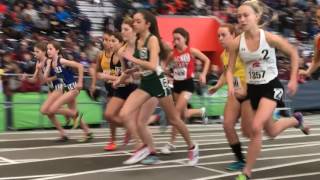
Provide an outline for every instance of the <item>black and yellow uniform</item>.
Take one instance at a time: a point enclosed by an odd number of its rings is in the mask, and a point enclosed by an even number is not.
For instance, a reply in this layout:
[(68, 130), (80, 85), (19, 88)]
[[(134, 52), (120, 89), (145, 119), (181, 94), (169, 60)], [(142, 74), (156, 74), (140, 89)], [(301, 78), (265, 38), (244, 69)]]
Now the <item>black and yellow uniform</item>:
[[(236, 59), (236, 62), (233, 73), (234, 81), (233, 80), (234, 87), (235, 89), (242, 88), (247, 86), (246, 81), (245, 67), (243, 62), (239, 56), (239, 54)], [(224, 66), (225, 72), (227, 69), (229, 58), (229, 54), (225, 49), (221, 55), (220, 54), (220, 58), (222, 61)], [(237, 98), (238, 102), (241, 103), (249, 99), (247, 95), (246, 97), (242, 98)]]
[[(109, 73), (110, 71), (110, 57), (111, 55), (105, 51), (104, 50), (101, 54), (100, 59), (100, 64), (99, 69), (102, 71), (100, 72)], [(107, 82), (105, 82), (105, 87), (108, 93), (107, 96), (109, 97), (113, 96), (113, 91), (112, 84)]]
[[(128, 98), (128, 97), (137, 87), (137, 85), (132, 83), (128, 83), (130, 84), (121, 84), (115, 89), (113, 89), (113, 96), (116, 97), (120, 98), (124, 100)], [(111, 57), (110, 62), (110, 75), (119, 76), (121, 75), (122, 71), (121, 63), (120, 60), (115, 64), (113, 63), (114, 55), (114, 53)]]
[[(168, 85), (168, 81), (166, 77), (164, 75), (163, 71), (160, 66), (158, 66), (156, 71), (148, 70), (143, 70), (142, 75), (141, 82), (139, 88), (151, 95), (150, 96), (159, 98), (167, 96), (171, 94), (171, 91)], [(143, 46), (139, 50), (137, 47), (137, 41), (136, 39), (135, 47), (135, 51), (133, 56), (141, 60), (148, 61), (149, 61), (149, 51), (147, 47), (148, 42), (152, 34), (150, 34), (145, 41)]]

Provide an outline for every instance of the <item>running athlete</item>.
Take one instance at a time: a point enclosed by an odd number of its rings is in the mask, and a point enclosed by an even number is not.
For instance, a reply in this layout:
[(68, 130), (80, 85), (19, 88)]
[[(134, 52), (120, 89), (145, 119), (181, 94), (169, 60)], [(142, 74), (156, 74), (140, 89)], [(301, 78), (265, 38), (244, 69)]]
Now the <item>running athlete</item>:
[[(244, 155), (243, 155), (240, 141), (235, 129), (235, 126), (240, 115), (244, 119), (246, 119), (245, 115), (246, 115), (250, 112), (246, 112), (247, 109), (250, 108), (250, 103), (246, 97), (246, 91), (245, 70), (244, 65), (242, 60), (237, 56), (235, 64), (235, 68), (233, 73), (234, 81), (235, 92), (235, 96), (228, 96), (227, 101), (225, 105), (224, 112), (224, 118), (223, 125), (226, 137), (233, 152), (235, 156), (237, 161), (232, 163), (227, 166), (227, 169), (232, 171), (241, 170), (245, 164)], [(234, 26), (230, 24), (222, 24), (218, 30), (218, 38), (220, 43), (224, 49), (220, 57), (224, 65), (224, 69), (226, 70), (227, 68), (229, 57), (229, 47), (228, 47), (233, 40), (236, 36), (236, 34)], [(224, 71), (216, 84), (208, 90), (210, 94), (214, 93), (223, 86), (226, 82), (225, 74), (226, 72)], [(246, 126), (242, 126), (242, 130), (246, 128)], [(243, 125), (245, 121), (242, 121), (241, 124)]]
[[(182, 121), (174, 105), (170, 90), (168, 86), (168, 82), (165, 77), (159, 61), (165, 58), (165, 54), (160, 38), (156, 19), (154, 15), (147, 11), (140, 11), (134, 14), (134, 23), (133, 25), (138, 37), (135, 44), (135, 51), (133, 55), (129, 52), (124, 52), (124, 58), (140, 66), (142, 70), (142, 74), (141, 83), (138, 89), (131, 93), (120, 112), (121, 119), (127, 124), (131, 119), (131, 114), (152, 97), (156, 97), (159, 99), (160, 105), (163, 109), (172, 125), (176, 127), (183, 136), (188, 146), (189, 153), (189, 165), (195, 165), (198, 161), (199, 151), (198, 146), (192, 142), (187, 127)], [(131, 156), (128, 160), (123, 163), (128, 164), (133, 164), (138, 162), (147, 157), (154, 159), (157, 159), (155, 153), (152, 137), (149, 132), (145, 130), (148, 123), (138, 121), (138, 130), (141, 140), (145, 145)], [(127, 126), (127, 128), (133, 128), (128, 126)]]
[(34, 47), (34, 55), (37, 60), (36, 67), (35, 71), (32, 77), (32, 78), (27, 79), (27, 75), (23, 75), (22, 79), (25, 79), (31, 82), (35, 82), (39, 81), (42, 83), (47, 83), (47, 84), (49, 88), (48, 96), (47, 98), (42, 105), (40, 110), (42, 114), (47, 115), (48, 117), (55, 126), (59, 132), (61, 137), (57, 140), (59, 141), (65, 141), (67, 136), (66, 135), (64, 130), (60, 123), (56, 118), (57, 117), (53, 114), (48, 114), (48, 111), (50, 106), (55, 100), (56, 99), (63, 94), (63, 84), (62, 84), (57, 80), (53, 80), (55, 79), (54, 75), (55, 75), (54, 71), (52, 69), (49, 73), (49, 77), (45, 78), (46, 65), (47, 61), (46, 52), (47, 44), (45, 43), (37, 43)]
[[(300, 75), (304, 75), (305, 76), (310, 77), (312, 73), (313, 73), (319, 68), (320, 64), (319, 56), (320, 46), (320, 35), (318, 34), (317, 34), (314, 39), (314, 55), (311, 64), (308, 68), (307, 70), (300, 70), (299, 73)], [(316, 14), (316, 21), (318, 26), (320, 27), (320, 7), (317, 7)]]
[[(63, 85), (64, 93), (53, 101), (48, 110), (48, 114), (52, 116), (53, 115), (58, 113), (69, 117), (78, 118), (79, 123), (85, 134), (84, 138), (79, 141), (81, 142), (87, 142), (93, 139), (93, 135), (90, 131), (88, 126), (82, 119), (83, 114), (78, 112), (76, 106), (76, 98), (80, 91), (82, 87), (83, 75), (83, 69), (82, 65), (76, 62), (65, 59), (59, 56), (60, 48), (60, 44), (54, 41), (47, 43), (47, 53), (50, 60), (48, 60), (47, 72), (53, 69), (56, 77), (59, 82)], [(78, 82), (75, 81), (73, 73), (69, 67), (76, 68), (78, 69)], [(63, 105), (68, 103), (72, 104), (70, 108), (63, 108)], [(68, 136), (63, 136), (61, 141), (68, 141)], [(48, 73), (44, 76), (48, 78)]]
[[(135, 49), (136, 34), (133, 29), (133, 19), (129, 17), (125, 17), (121, 25), (121, 32), (125, 45), (120, 49), (116, 55), (120, 59), (122, 70), (121, 75), (113, 84), (114, 87), (118, 87), (122, 84), (128, 84), (135, 87), (133, 90), (135, 90), (139, 82), (140, 77), (139, 72), (134, 72), (138, 69), (135, 64), (123, 58), (121, 55), (125, 52), (133, 54)], [(152, 115), (152, 113), (158, 104), (158, 100), (156, 98), (152, 98), (145, 102), (143, 106), (131, 115), (136, 119), (130, 121), (125, 125), (132, 127), (136, 127), (139, 116), (144, 119), (148, 119), (148, 122), (151, 122), (155, 115)], [(126, 134), (133, 134), (136, 141), (137, 146), (140, 142), (137, 135), (138, 135), (136, 128), (129, 128)], [(126, 98), (126, 100), (129, 95), (132, 91), (131, 90)], [(134, 131), (129, 133), (130, 130), (134, 130)], [(142, 113), (141, 109), (145, 110)], [(136, 146), (135, 151), (138, 148)], [(120, 119), (120, 120), (122, 124), (122, 120)], [(127, 138), (125, 140), (129, 141)], [(146, 123), (149, 124), (151, 123)]]
[[(168, 66), (166, 64), (172, 63), (173, 69), (173, 96), (175, 101), (175, 105), (179, 113), (182, 120), (186, 120), (187, 112), (188, 108), (187, 107), (188, 102), (190, 99), (195, 88), (194, 83), (195, 62), (198, 58), (203, 64), (203, 70), (199, 77), (199, 81), (201, 85), (206, 85), (206, 76), (210, 65), (210, 61), (206, 55), (205, 55), (199, 50), (195, 48), (190, 48), (189, 43), (190, 39), (189, 32), (184, 29), (179, 27), (173, 31), (173, 40), (174, 48), (167, 61), (164, 66)], [(164, 154), (170, 154), (172, 149), (174, 149), (174, 143), (176, 139), (177, 129), (173, 126), (171, 133), (171, 140), (160, 150)]]
[(276, 62), (275, 48), (276, 48), (288, 55), (291, 60), (291, 74), (288, 86), (289, 95), (295, 95), (297, 88), (298, 56), (297, 50), (284, 39), (280, 36), (272, 34), (261, 29), (258, 24), (263, 12), (262, 6), (255, 0), (249, 0), (242, 3), (238, 10), (238, 21), (243, 31), (244, 32), (231, 43), (228, 67), (226, 74), (229, 96), (235, 96), (235, 89), (234, 84), (233, 71), (237, 55), (238, 54), (243, 61), (246, 69), (247, 94), (254, 112), (251, 122), (250, 144), (249, 142), (246, 164), (240, 175), (236, 178), (241, 180), (251, 178), (252, 174), (252, 169), (261, 150), (262, 140), (262, 130), (264, 129), (268, 136), (275, 137), (284, 130), (290, 127), (296, 127), (301, 129), (305, 134), (309, 134), (309, 128), (304, 126), (303, 117), (298, 117), (285, 120), (279, 120), (275, 122), (272, 119), (273, 112), (278, 104), (282, 104), (282, 97), (284, 92), (284, 88), (278, 78), (278, 72)]
[[(131, 82), (124, 82), (126, 83), (117, 84), (112, 91), (113, 91), (113, 94), (108, 103), (107, 109), (106, 109), (105, 113), (105, 117), (112, 122), (109, 123), (113, 126), (122, 125), (122, 121), (118, 116), (121, 108), (125, 102), (125, 101), (130, 94), (136, 89), (137, 85)], [(129, 66), (123, 61), (122, 61), (119, 55), (120, 48), (124, 45), (124, 41), (120, 33), (115, 32), (111, 34), (110, 39), (110, 45), (112, 49), (113, 53), (111, 56), (110, 63), (110, 77), (112, 77), (112, 79), (117, 80), (122, 75), (124, 70), (126, 66)], [(138, 137), (136, 127), (134, 131), (130, 132), (130, 136), (134, 138), (136, 141), (136, 147), (137, 149), (139, 145), (140, 146)], [(130, 121), (130, 126), (137, 126), (134, 122), (135, 121)], [(133, 112), (132, 117), (136, 117), (135, 112), (134, 114)]]
[[(110, 39), (112, 32), (110, 31), (105, 31), (103, 37), (103, 51), (102, 51), (97, 55), (96, 62), (93, 66), (94, 70), (93, 72), (91, 86), (90, 90), (92, 95), (96, 87), (96, 81), (97, 79), (104, 80), (105, 82), (105, 87), (108, 93), (107, 94), (106, 102), (110, 101), (109, 100), (113, 95), (113, 90), (111, 82), (112, 81), (116, 80), (116, 77), (110, 75), (110, 62), (111, 56), (113, 53), (113, 51), (110, 44)], [(116, 140), (116, 125), (107, 119), (106, 120), (108, 121), (110, 130), (110, 136), (111, 136), (110, 140), (106, 145), (103, 150), (109, 151), (113, 151), (117, 149)], [(107, 107), (104, 108), (107, 109)], [(105, 109), (104, 112), (106, 111)]]

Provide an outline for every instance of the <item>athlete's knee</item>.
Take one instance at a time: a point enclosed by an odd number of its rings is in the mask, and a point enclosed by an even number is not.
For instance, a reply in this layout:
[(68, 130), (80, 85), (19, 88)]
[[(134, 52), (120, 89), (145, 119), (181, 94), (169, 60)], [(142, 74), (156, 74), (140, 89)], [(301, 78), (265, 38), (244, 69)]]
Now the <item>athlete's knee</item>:
[(242, 132), (242, 136), (250, 139), (252, 135), (250, 134), (252, 134), (249, 130), (245, 129), (243, 129)]
[(48, 115), (49, 113), (49, 108), (43, 107), (41, 107), (40, 112), (44, 115)]
[(109, 121), (113, 121), (114, 113), (109, 112), (105, 112), (104, 115), (105, 119)]
[(178, 113), (176, 113), (176, 114), (168, 116), (168, 119), (171, 125), (174, 126), (178, 126), (181, 122), (182, 121)]
[(136, 124), (137, 129), (141, 130), (139, 129), (144, 129), (147, 125), (145, 121), (141, 120), (138, 120), (137, 119)]
[(262, 128), (263, 130), (262, 125), (258, 124), (253, 124), (252, 129), (250, 135), (251, 138), (256, 138), (262, 135)]
[(180, 118), (184, 121), (187, 119), (187, 115), (186, 111), (182, 110), (183, 111), (179, 111)]
[(225, 131), (228, 131), (236, 129), (235, 128), (233, 123), (226, 121), (223, 122), (223, 127)]
[(52, 115), (56, 113), (57, 111), (57, 107), (56, 109), (53, 105), (53, 107), (48, 108), (47, 113), (47, 115)]
[[(125, 123), (127, 122), (128, 118), (129, 117), (130, 117), (128, 112), (122, 110), (120, 111), (118, 117), (119, 115), (119, 120), (120, 118), (122, 122)], [(135, 118), (134, 116), (133, 118)]]
[(274, 139), (277, 135), (277, 133), (275, 131), (271, 130), (265, 130), (265, 133), (269, 138)]

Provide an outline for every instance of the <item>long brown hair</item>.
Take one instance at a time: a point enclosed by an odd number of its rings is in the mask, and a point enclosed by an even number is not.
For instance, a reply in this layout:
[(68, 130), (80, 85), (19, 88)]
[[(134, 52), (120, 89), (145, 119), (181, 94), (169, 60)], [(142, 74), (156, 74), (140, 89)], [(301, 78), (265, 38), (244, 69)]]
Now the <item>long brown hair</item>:
[(144, 10), (139, 10), (139, 11), (134, 14), (136, 14), (140, 13), (143, 17), (146, 22), (151, 24), (150, 25), (149, 30), (151, 34), (152, 34), (158, 38), (160, 48), (160, 52), (159, 55), (161, 60), (166, 59), (168, 54), (168, 53), (164, 48), (160, 35), (158, 26), (156, 16), (151, 13), (151, 12)]
[(34, 47), (41, 50), (41, 51), (46, 52), (47, 47), (47, 43), (45, 42), (39, 42), (35, 44)]

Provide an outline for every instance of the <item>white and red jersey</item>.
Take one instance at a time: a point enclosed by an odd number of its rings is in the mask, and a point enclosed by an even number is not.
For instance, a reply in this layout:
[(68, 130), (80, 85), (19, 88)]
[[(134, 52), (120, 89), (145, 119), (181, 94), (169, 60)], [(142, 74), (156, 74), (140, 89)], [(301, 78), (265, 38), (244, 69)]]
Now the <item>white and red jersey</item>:
[(246, 43), (245, 35), (243, 32), (240, 36), (239, 55), (245, 64), (246, 68), (246, 73), (247, 83), (250, 84), (266, 84), (278, 76), (277, 61), (275, 52), (275, 48), (270, 46), (267, 41), (266, 38), (264, 30), (260, 29), (260, 37), (259, 48), (255, 51), (253, 51), (253, 52), (249, 50)]
[(173, 51), (173, 63), (174, 61), (173, 70), (173, 74), (174, 80), (178, 80), (179, 81), (189, 79), (194, 77), (195, 63), (195, 59), (192, 55), (190, 49), (190, 47), (187, 47), (184, 51), (180, 52), (175, 48)]

